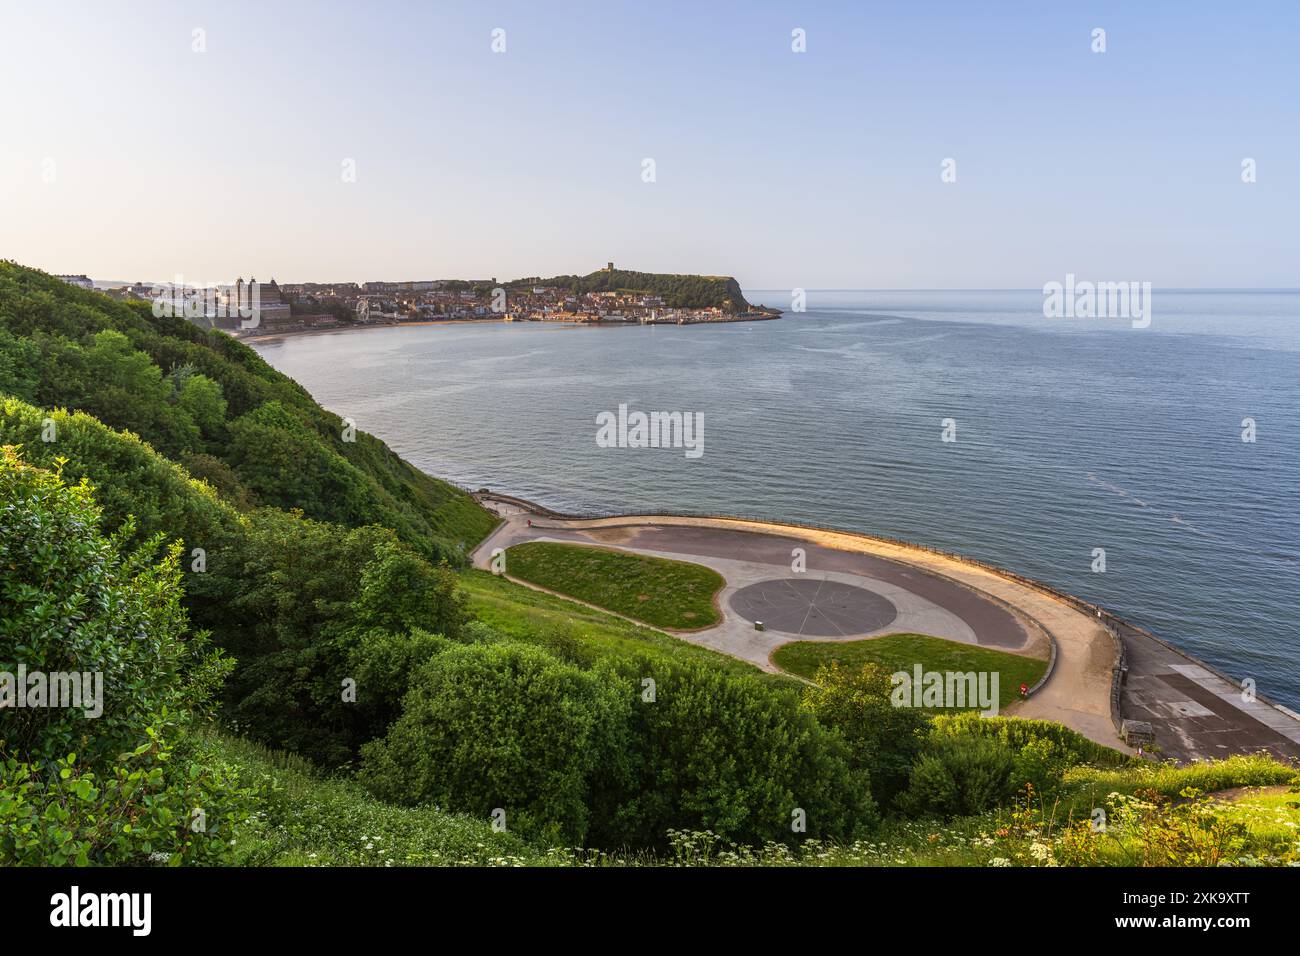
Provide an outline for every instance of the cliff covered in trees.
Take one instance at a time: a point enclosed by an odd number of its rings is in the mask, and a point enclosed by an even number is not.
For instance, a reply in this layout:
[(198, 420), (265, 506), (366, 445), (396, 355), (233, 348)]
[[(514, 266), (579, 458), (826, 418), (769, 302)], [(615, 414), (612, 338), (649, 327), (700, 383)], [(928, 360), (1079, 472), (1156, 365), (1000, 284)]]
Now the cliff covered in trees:
[(536, 277), (519, 279), (508, 284), (506, 288), (543, 287), (563, 288), (578, 293), (605, 292), (633, 292), (660, 296), (669, 308), (699, 308), (720, 307), (727, 311), (744, 312), (751, 308), (734, 277), (679, 274), (658, 274), (615, 269), (603, 269), (584, 276), (564, 275), (547, 278)]

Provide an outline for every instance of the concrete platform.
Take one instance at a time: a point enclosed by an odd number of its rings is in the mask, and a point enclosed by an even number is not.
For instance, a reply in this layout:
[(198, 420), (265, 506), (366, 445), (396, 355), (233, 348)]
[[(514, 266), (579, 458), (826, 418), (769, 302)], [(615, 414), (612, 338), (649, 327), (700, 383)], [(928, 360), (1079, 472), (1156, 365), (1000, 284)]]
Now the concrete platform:
[(762, 622), (766, 630), (804, 638), (847, 638), (880, 630), (898, 619), (898, 609), (887, 597), (865, 587), (834, 581), (825, 577), (809, 579), (806, 575), (798, 578), (776, 578), (747, 585), (731, 595), (729, 606), (739, 616), (751, 622)]
[(1300, 762), (1300, 720), (1284, 709), (1262, 700), (1248, 700), (1242, 688), (1194, 659), (1134, 629), (1120, 629), (1125, 642), (1128, 671), (1121, 698), (1124, 717), (1149, 721), (1156, 727), (1160, 754), (1182, 762), (1264, 751), (1279, 759)]

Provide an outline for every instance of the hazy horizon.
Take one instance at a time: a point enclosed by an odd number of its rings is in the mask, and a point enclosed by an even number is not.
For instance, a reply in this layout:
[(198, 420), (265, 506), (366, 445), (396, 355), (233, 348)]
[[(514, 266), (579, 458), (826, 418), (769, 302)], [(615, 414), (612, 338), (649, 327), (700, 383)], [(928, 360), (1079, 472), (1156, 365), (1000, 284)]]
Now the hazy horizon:
[[(393, 6), (368, 11), (335, 4), (139, 3), (119, 8), (82, 3), (10, 11), (0, 50), (11, 135), (0, 144), (0, 255), (47, 270), (106, 279), (213, 282), (253, 275), (287, 282), (583, 274), (609, 262), (643, 271), (732, 275), (747, 289), (1032, 289), (1068, 273), (1103, 281), (1148, 281), (1158, 288), (1284, 289), (1298, 286), (1293, 228), (1300, 215), (1300, 128), (1294, 123), (1300, 8), (1275, 2), (1220, 16), (1209, 5), (1097, 5), (1068, 10), (1013, 3), (988, 11), (954, 3), (864, 11), (853, 5), (666, 4), (633, 9), (591, 3)], [(1094, 52), (1096, 29), (1105, 30), (1105, 52)]]

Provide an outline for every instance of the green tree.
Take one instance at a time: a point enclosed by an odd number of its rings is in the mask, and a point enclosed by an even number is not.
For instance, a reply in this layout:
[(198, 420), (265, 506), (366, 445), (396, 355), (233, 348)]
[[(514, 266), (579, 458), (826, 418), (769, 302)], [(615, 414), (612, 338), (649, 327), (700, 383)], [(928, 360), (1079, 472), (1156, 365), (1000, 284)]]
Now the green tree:
[[(362, 704), (377, 700), (357, 678), (357, 646), (382, 640), (373, 633), (379, 631), (400, 642), (415, 628), (455, 639), (466, 615), (451, 571), (430, 565), (385, 529), (373, 526), (350, 529), (268, 509), (252, 513), (242, 534), (212, 557), (223, 564), (220, 576), (198, 576), (193, 585), (206, 606), (223, 609), (224, 619), (214, 629), (216, 640), (239, 658), (241, 664), (229, 682), (226, 695), (231, 716), (249, 733), (268, 745), (293, 750), (328, 768), (345, 765), (354, 758), (360, 744), (383, 732), (391, 712)], [(344, 692), (355, 689), (356, 699)]]
[(886, 807), (907, 785), (912, 764), (923, 745), (928, 729), (927, 718), (919, 710), (894, 707), (891, 702), (891, 673), (879, 664), (868, 663), (857, 669), (847, 668), (833, 662), (819, 669), (803, 697), (803, 705), (823, 725), (838, 730), (851, 747), (855, 765), (870, 771), (874, 797)]
[(176, 393), (176, 402), (198, 426), (206, 438), (215, 438), (220, 434), (225, 421), (227, 406), (220, 384), (200, 373), (195, 373), (186, 377)]
[(112, 757), (136, 745), (151, 717), (168, 709), (177, 710), (187, 701), (186, 664), (195, 664), (201, 640), (186, 641), (187, 619), (180, 605), (178, 549), (157, 565), (149, 563), (158, 541), (120, 557), (115, 543), (95, 532), (101, 518), (88, 483), (67, 487), (57, 474), (25, 465), (11, 446), (5, 446), (0, 464), (0, 671), (15, 674), (19, 666), (33, 672), (102, 673), (103, 713), (90, 719), (81, 708), (16, 708), (6, 714), (3, 733), (9, 744), (39, 762), (49, 762), (74, 749), (93, 760)]
[[(852, 766), (846, 744), (835, 732), (823, 729), (792, 693), (776, 691), (752, 677), (731, 675), (700, 663), (669, 663), (649, 659), (617, 664), (618, 686), (631, 702), (630, 787), (621, 791), (619, 777), (604, 781), (596, 793), (600, 824), (592, 833), (599, 845), (664, 846), (668, 829), (710, 830), (725, 840), (747, 843), (789, 842), (810, 837), (847, 840), (871, 829), (878, 820), (868, 772)], [(799, 810), (807, 830), (794, 828)], [(653, 700), (648, 699), (646, 679), (653, 680)]]
[(370, 739), (384, 735), (401, 713), (402, 702), (424, 664), (432, 657), (453, 644), (448, 639), (420, 628), (401, 633), (375, 628), (356, 635), (349, 648), (350, 670), (356, 683), (357, 696), (356, 705), (364, 720), (363, 737)]
[(163, 453), (175, 454), (200, 447), (199, 430), (187, 413), (172, 403), (173, 390), (165, 380), (161, 369), (145, 354), (135, 349), (127, 335), (114, 330), (102, 330), (92, 337), (90, 347), (84, 350), (85, 369), (94, 390), (84, 398), (82, 408), (109, 424), (129, 428), (141, 426)]
[(39, 364), (40, 351), (34, 342), (15, 336), (0, 328), (0, 394), (7, 394), (26, 401), (35, 400), (39, 382)]
[(446, 564), (435, 567), (397, 540), (391, 538), (375, 545), (372, 559), (362, 568), (359, 591), (350, 608), (353, 624), (363, 628), (379, 628), (400, 632), (416, 626), (454, 640), (459, 638), (460, 629), (468, 618), (464, 597), (460, 594), (456, 574)]

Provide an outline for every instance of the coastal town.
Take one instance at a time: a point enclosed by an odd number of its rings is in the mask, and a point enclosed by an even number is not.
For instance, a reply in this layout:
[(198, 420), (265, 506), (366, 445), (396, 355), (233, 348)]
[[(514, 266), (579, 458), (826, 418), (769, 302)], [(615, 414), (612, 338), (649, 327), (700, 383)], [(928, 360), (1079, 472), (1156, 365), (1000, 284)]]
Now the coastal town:
[[(497, 279), (279, 283), (273, 278), (264, 283), (240, 277), (231, 285), (138, 282), (110, 288), (83, 275), (58, 276), (66, 282), (86, 288), (96, 288), (119, 300), (153, 302), (155, 308), (240, 337), (372, 326), (464, 321), (549, 322), (576, 324), (694, 324), (777, 319), (782, 310), (747, 304), (730, 277), (686, 277), (715, 283), (719, 289), (735, 288), (728, 294), (719, 293), (711, 304), (707, 296), (619, 286), (619, 280), (629, 275), (644, 279), (645, 273), (619, 274), (611, 262), (591, 276), (499, 283)], [(591, 283), (595, 276), (614, 288), (576, 288)], [(680, 278), (652, 276), (655, 280)]]

